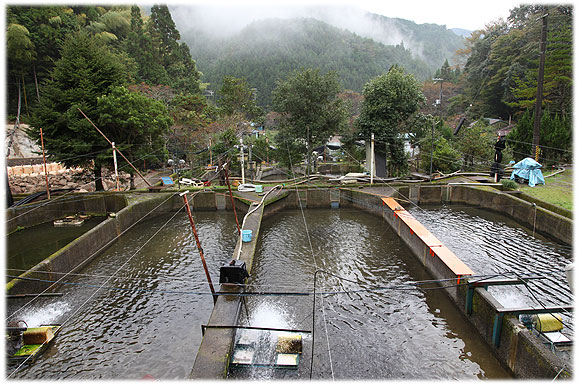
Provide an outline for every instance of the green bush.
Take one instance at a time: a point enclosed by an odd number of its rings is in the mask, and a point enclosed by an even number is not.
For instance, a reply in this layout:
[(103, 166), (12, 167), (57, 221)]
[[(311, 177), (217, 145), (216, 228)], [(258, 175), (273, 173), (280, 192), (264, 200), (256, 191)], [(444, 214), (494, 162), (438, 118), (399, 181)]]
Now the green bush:
[(519, 185), (514, 181), (510, 179), (503, 179), (499, 181), (502, 185), (502, 188), (505, 190), (517, 190), (519, 187)]

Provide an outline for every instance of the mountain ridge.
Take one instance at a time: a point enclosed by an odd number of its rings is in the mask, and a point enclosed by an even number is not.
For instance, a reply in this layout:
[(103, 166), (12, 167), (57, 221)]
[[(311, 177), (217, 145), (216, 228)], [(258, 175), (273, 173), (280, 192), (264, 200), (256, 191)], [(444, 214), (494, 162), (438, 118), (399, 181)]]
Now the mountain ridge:
[[(250, 85), (258, 89), (258, 102), (264, 106), (270, 104), (270, 95), (277, 79), (285, 78), (290, 71), (308, 67), (319, 68), (323, 71), (337, 71), (345, 88), (360, 92), (368, 80), (387, 71), (394, 64), (400, 65), (421, 80), (428, 79), (447, 59), (453, 66), (453, 53), (463, 46), (463, 38), (444, 26), (433, 24), (418, 24), (402, 19), (394, 19), (366, 12), (364, 19), (367, 30), (354, 31), (312, 17), (272, 18), (256, 20), (246, 25), (236, 33), (221, 37), (206, 30), (198, 23), (191, 23), (181, 32), (182, 40), (187, 43), (200, 71), (204, 74), (202, 80), (210, 83), (210, 89), (218, 90), (224, 75), (245, 77)], [(374, 38), (360, 34), (370, 35), (374, 32)]]

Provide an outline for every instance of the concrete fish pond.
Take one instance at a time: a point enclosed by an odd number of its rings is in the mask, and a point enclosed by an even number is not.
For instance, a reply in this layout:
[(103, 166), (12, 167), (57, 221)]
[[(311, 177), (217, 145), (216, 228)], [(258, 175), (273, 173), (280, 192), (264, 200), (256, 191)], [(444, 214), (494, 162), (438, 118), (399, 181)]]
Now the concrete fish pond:
[[(413, 212), (409, 199), (422, 207), (431, 202), (471, 205), (473, 187), (430, 186), (426, 188), (391, 187), (279, 190), (266, 199), (269, 187), (264, 187), (265, 193), (238, 192), (234, 201), (242, 227), (237, 226), (230, 202), (221, 194), (209, 191), (189, 195), (201, 246), (197, 248), (180, 196), (170, 192), (146, 193), (105, 209), (116, 214), (60, 252), (7, 286), (8, 294), (26, 293), (27, 285), (59, 281), (59, 297), (8, 298), (7, 317), (24, 320), (29, 326), (62, 325), (58, 335), (36, 361), (18, 368), (7, 368), (7, 376), (18, 379), (141, 379), (146, 376), (157, 379), (314, 380), (385, 379), (490, 379), (523, 378), (550, 379), (571, 377), (571, 357), (560, 356), (561, 345), (549, 341), (552, 334), (543, 328), (556, 327), (556, 333), (573, 338), (571, 292), (565, 286), (537, 285), (533, 293), (541, 302), (528, 304), (532, 277), (545, 276), (571, 262), (571, 249), (565, 242), (572, 223), (543, 210), (535, 210), (521, 199), (489, 192), (490, 198), (479, 203), (511, 202), (509, 216), (524, 228), (509, 225), (494, 234), (494, 242), (507, 248), (487, 249), (489, 241), (473, 232), (474, 239), (486, 245), (485, 253), (494, 255), (482, 265), (464, 258), (464, 252), (421, 215)], [(531, 266), (507, 245), (534, 245), (537, 266)], [(454, 227), (490, 228), (503, 221), (493, 218), (490, 226), (482, 225), (478, 215), (466, 214)], [(64, 265), (73, 259), (62, 254), (74, 249), (83, 265), (73, 272)], [(250, 276), (220, 275), (223, 268), (243, 268)], [(512, 285), (521, 288), (522, 304), (510, 304)], [(200, 261), (200, 247), (206, 257), (208, 279)], [(565, 282), (565, 275), (559, 272), (552, 281)], [(251, 238), (241, 236), (241, 230), (251, 231)], [(553, 240), (549, 235), (550, 229), (558, 231)], [(217, 287), (207, 287), (209, 276)], [(542, 224), (549, 219), (553, 227)]]
[[(189, 373), (202, 338), (201, 325), (207, 323), (213, 304), (186, 215), (181, 212), (164, 226), (172, 214), (159, 214), (137, 225), (85, 267), (81, 272), (69, 275), (58, 290), (61, 295), (57, 297), (40, 297), (27, 306), (33, 297), (7, 299), (7, 317), (17, 311), (9, 320), (24, 320), (30, 327), (44, 324), (61, 324), (62, 328), (43, 353), (32, 362), (28, 362), (9, 378), (29, 380), (50, 379), (141, 379), (147, 375), (160, 379), (186, 379)], [(231, 212), (214, 212), (199, 212), (194, 215), (210, 271), (218, 274), (219, 267), (231, 257), (237, 236), (235, 221)], [(7, 375), (11, 375), (19, 365), (13, 364), (6, 369)], [(159, 230), (157, 235), (137, 254), (140, 247)], [(127, 261), (125, 269), (114, 274), (121, 264)]]

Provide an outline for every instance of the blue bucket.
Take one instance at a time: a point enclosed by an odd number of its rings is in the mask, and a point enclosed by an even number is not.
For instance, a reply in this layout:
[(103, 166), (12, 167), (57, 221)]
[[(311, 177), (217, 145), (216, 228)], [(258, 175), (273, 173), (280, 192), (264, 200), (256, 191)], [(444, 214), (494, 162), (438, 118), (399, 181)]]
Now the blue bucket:
[(242, 230), (242, 242), (251, 242), (252, 238), (252, 230)]
[(261, 185), (255, 185), (255, 192), (258, 193), (262, 193), (263, 191), (263, 186)]

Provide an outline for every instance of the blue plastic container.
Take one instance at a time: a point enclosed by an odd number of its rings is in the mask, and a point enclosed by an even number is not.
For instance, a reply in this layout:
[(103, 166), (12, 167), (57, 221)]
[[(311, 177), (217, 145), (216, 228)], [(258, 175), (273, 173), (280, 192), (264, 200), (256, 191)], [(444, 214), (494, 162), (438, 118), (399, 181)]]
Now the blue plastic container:
[(258, 193), (262, 193), (263, 191), (263, 186), (261, 185), (255, 185), (255, 192)]
[(242, 230), (242, 242), (251, 242), (252, 238), (252, 230)]

